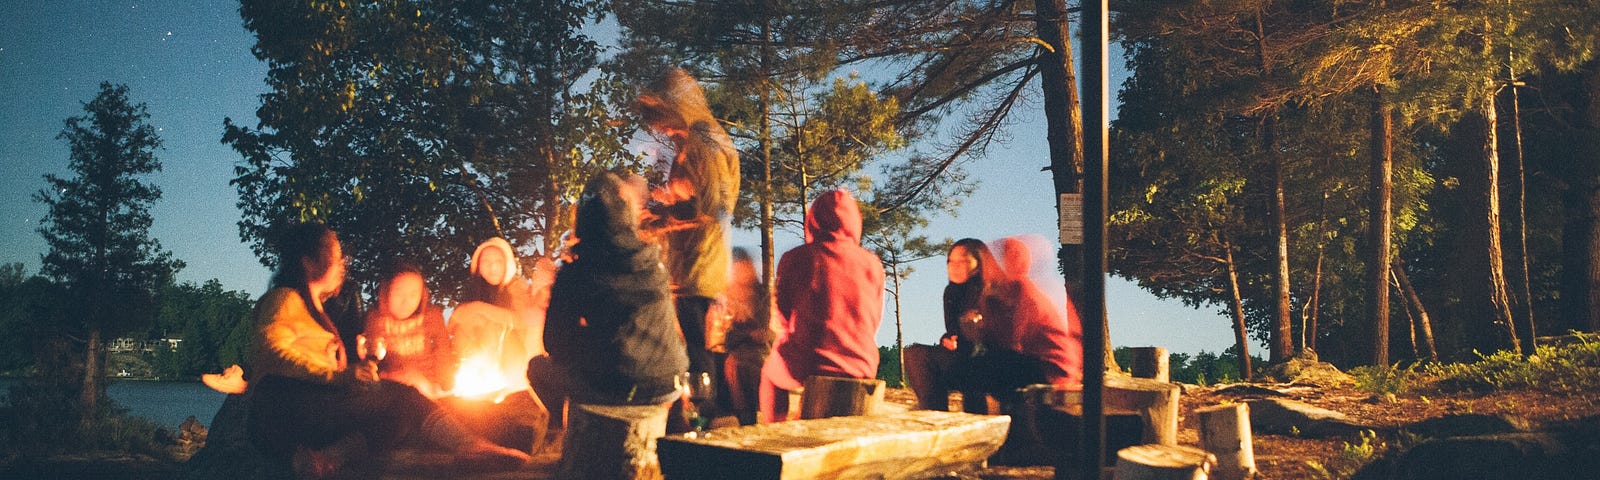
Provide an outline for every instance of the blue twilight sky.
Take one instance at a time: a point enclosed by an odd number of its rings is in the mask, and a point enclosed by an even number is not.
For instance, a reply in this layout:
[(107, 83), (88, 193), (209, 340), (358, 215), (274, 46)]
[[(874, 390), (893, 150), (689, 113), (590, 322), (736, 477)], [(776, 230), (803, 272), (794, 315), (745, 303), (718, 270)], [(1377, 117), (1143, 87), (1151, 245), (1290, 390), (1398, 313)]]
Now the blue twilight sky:
[[(238, 237), (236, 192), (228, 183), (241, 157), (220, 142), (223, 117), (254, 126), (258, 95), (265, 93), (265, 66), (249, 53), (255, 38), (243, 29), (236, 3), (206, 0), (152, 2), (124, 1), (23, 2), (0, 0), (8, 14), (0, 18), (0, 223), (0, 263), (22, 262), (30, 273), (37, 272), (46, 246), (36, 229), (46, 210), (32, 199), (46, 174), (67, 175), (68, 146), (56, 137), (68, 117), (82, 114), (82, 104), (93, 98), (101, 81), (126, 84), (134, 101), (146, 103), (165, 148), (157, 153), (165, 169), (150, 178), (165, 194), (153, 207), (152, 235), (188, 266), (178, 274), (180, 281), (220, 280), (225, 288), (257, 295), (264, 291), (269, 274)], [(1055, 240), (1055, 215), (1050, 174), (1038, 170), (1048, 162), (1039, 101), (1022, 105), (1022, 114), (1009, 128), (1008, 141), (966, 166), (979, 186), (957, 217), (936, 218), (927, 233), (932, 238), (975, 237), (986, 240), (1031, 233)], [(1220, 351), (1233, 343), (1229, 321), (1211, 307), (1196, 309), (1153, 297), (1130, 282), (1114, 278), (1108, 282), (1107, 302), (1112, 341), (1117, 345), (1161, 345), (1177, 352)], [(946, 281), (942, 258), (922, 261), (902, 290), (906, 342), (932, 343), (942, 330), (938, 299)], [(887, 308), (878, 343), (893, 344), (893, 309)], [(780, 232), (780, 249), (801, 242), (795, 232)], [(754, 248), (757, 236), (740, 231), (734, 242)], [(1114, 69), (1113, 90), (1122, 81)]]

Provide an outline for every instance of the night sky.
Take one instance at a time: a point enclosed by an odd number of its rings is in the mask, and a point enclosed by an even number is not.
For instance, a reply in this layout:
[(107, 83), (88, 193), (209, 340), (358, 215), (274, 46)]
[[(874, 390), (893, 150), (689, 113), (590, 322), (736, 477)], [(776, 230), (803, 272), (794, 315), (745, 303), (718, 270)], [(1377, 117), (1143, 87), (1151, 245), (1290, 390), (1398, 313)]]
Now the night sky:
[[(0, 18), (0, 223), (0, 263), (23, 262), (29, 274), (37, 272), (46, 245), (36, 230), (46, 210), (31, 198), (44, 185), (43, 174), (67, 175), (68, 147), (56, 137), (69, 116), (83, 115), (82, 104), (92, 99), (102, 81), (126, 84), (132, 101), (145, 103), (165, 147), (156, 154), (165, 169), (150, 178), (165, 194), (153, 207), (152, 236), (186, 264), (178, 280), (199, 283), (216, 277), (225, 288), (257, 295), (265, 291), (269, 274), (238, 236), (237, 192), (228, 183), (241, 157), (220, 141), (224, 117), (254, 127), (257, 96), (265, 92), (265, 66), (249, 53), (254, 37), (244, 30), (235, 3), (211, 0), (154, 2), (107, 1), (27, 2), (0, 0), (8, 14)], [(1055, 213), (1049, 173), (1039, 171), (1048, 161), (1038, 101), (1023, 105), (1027, 112), (1009, 127), (1009, 141), (967, 167), (979, 186), (957, 218), (935, 218), (928, 236), (990, 239), (1031, 233), (1055, 240)], [(1231, 323), (1211, 307), (1199, 310), (1157, 299), (1122, 279), (1112, 279), (1107, 286), (1112, 341), (1118, 346), (1160, 345), (1177, 352), (1220, 351), (1232, 344)], [(940, 293), (946, 281), (942, 257), (913, 264), (916, 271), (902, 290), (907, 342), (933, 343), (941, 332)], [(887, 305), (878, 343), (894, 343), (893, 309)], [(733, 242), (756, 249), (758, 238), (753, 232), (737, 232)], [(780, 249), (799, 243), (798, 234), (780, 232)]]

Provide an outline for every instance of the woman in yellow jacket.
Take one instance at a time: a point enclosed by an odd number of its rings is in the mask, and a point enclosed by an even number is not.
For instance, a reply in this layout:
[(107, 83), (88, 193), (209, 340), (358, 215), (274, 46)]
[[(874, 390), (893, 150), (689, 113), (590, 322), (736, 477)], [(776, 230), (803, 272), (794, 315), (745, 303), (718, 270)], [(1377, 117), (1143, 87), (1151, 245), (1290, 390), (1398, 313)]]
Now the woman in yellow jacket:
[(480, 466), (498, 468), (520, 466), (530, 460), (528, 454), (496, 445), (472, 433), (412, 387), (378, 378), (375, 361), (349, 363), (337, 330), (323, 309), (323, 301), (337, 294), (344, 277), (346, 263), (337, 236), (323, 224), (309, 223), (292, 226), (278, 244), (278, 265), (269, 290), (257, 303), (247, 368), (251, 401), (249, 418), (252, 440), (272, 460), (292, 463), (297, 475), (321, 477), (336, 473), (351, 461), (375, 460), (412, 436), (420, 435), (436, 445), (457, 452), (461, 460)]

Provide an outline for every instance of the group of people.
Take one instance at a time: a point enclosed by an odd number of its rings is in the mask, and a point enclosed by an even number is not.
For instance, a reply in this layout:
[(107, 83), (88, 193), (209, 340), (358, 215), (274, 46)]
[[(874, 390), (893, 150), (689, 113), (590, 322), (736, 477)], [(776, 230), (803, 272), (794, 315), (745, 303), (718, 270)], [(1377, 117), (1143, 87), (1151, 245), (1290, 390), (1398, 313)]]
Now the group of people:
[[(666, 431), (688, 431), (696, 418), (729, 413), (744, 424), (790, 419), (786, 394), (814, 375), (868, 379), (876, 376), (879, 360), (875, 339), (883, 311), (884, 270), (877, 256), (861, 246), (862, 216), (857, 202), (845, 189), (822, 193), (806, 212), (804, 245), (785, 253), (778, 263), (772, 299), (748, 253), (729, 247), (728, 233), (740, 182), (737, 151), (709, 108), (697, 81), (676, 68), (643, 89), (636, 106), (646, 126), (668, 140), (676, 155), (664, 184), (652, 189), (642, 176), (604, 172), (585, 185), (560, 268), (546, 259), (522, 277), (512, 245), (497, 237), (481, 244), (470, 259), (471, 285), (447, 322), (441, 309), (432, 303), (421, 268), (398, 262), (384, 275), (361, 335), (352, 345), (328, 312), (344, 281), (346, 262), (336, 233), (319, 223), (289, 227), (276, 244), (278, 261), (271, 288), (258, 302), (247, 370), (235, 390), (251, 394), (251, 436), (263, 452), (312, 472), (338, 467), (317, 452), (354, 435), (376, 449), (384, 449), (421, 437), (482, 464), (521, 465), (529, 453), (497, 445), (469, 431), (430, 399), (458, 391), (455, 372), (467, 358), (490, 358), (502, 373), (524, 379), (560, 425), (563, 410), (585, 405), (652, 407), (668, 411)], [(1007, 239), (1004, 267), (984, 243), (967, 238), (951, 247), (944, 302), (947, 333), (940, 346), (917, 345), (907, 349), (908, 372), (922, 408), (947, 409), (947, 391), (1002, 396), (1027, 383), (1071, 384), (1082, 376), (1078, 323), (1070, 307), (1063, 312), (1026, 279), (1026, 247)], [(561, 463), (594, 461), (564, 456)]]

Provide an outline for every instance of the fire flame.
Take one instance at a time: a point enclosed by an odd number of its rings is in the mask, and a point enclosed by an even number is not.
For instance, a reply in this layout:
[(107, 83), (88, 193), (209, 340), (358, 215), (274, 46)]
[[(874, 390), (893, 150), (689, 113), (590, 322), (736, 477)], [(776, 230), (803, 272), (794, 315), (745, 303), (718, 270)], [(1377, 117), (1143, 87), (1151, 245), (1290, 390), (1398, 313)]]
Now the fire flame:
[(471, 398), (486, 397), (492, 394), (506, 390), (510, 386), (504, 375), (499, 370), (497, 360), (491, 358), (486, 354), (478, 354), (463, 360), (456, 373), (454, 388), (452, 392), (455, 396)]

